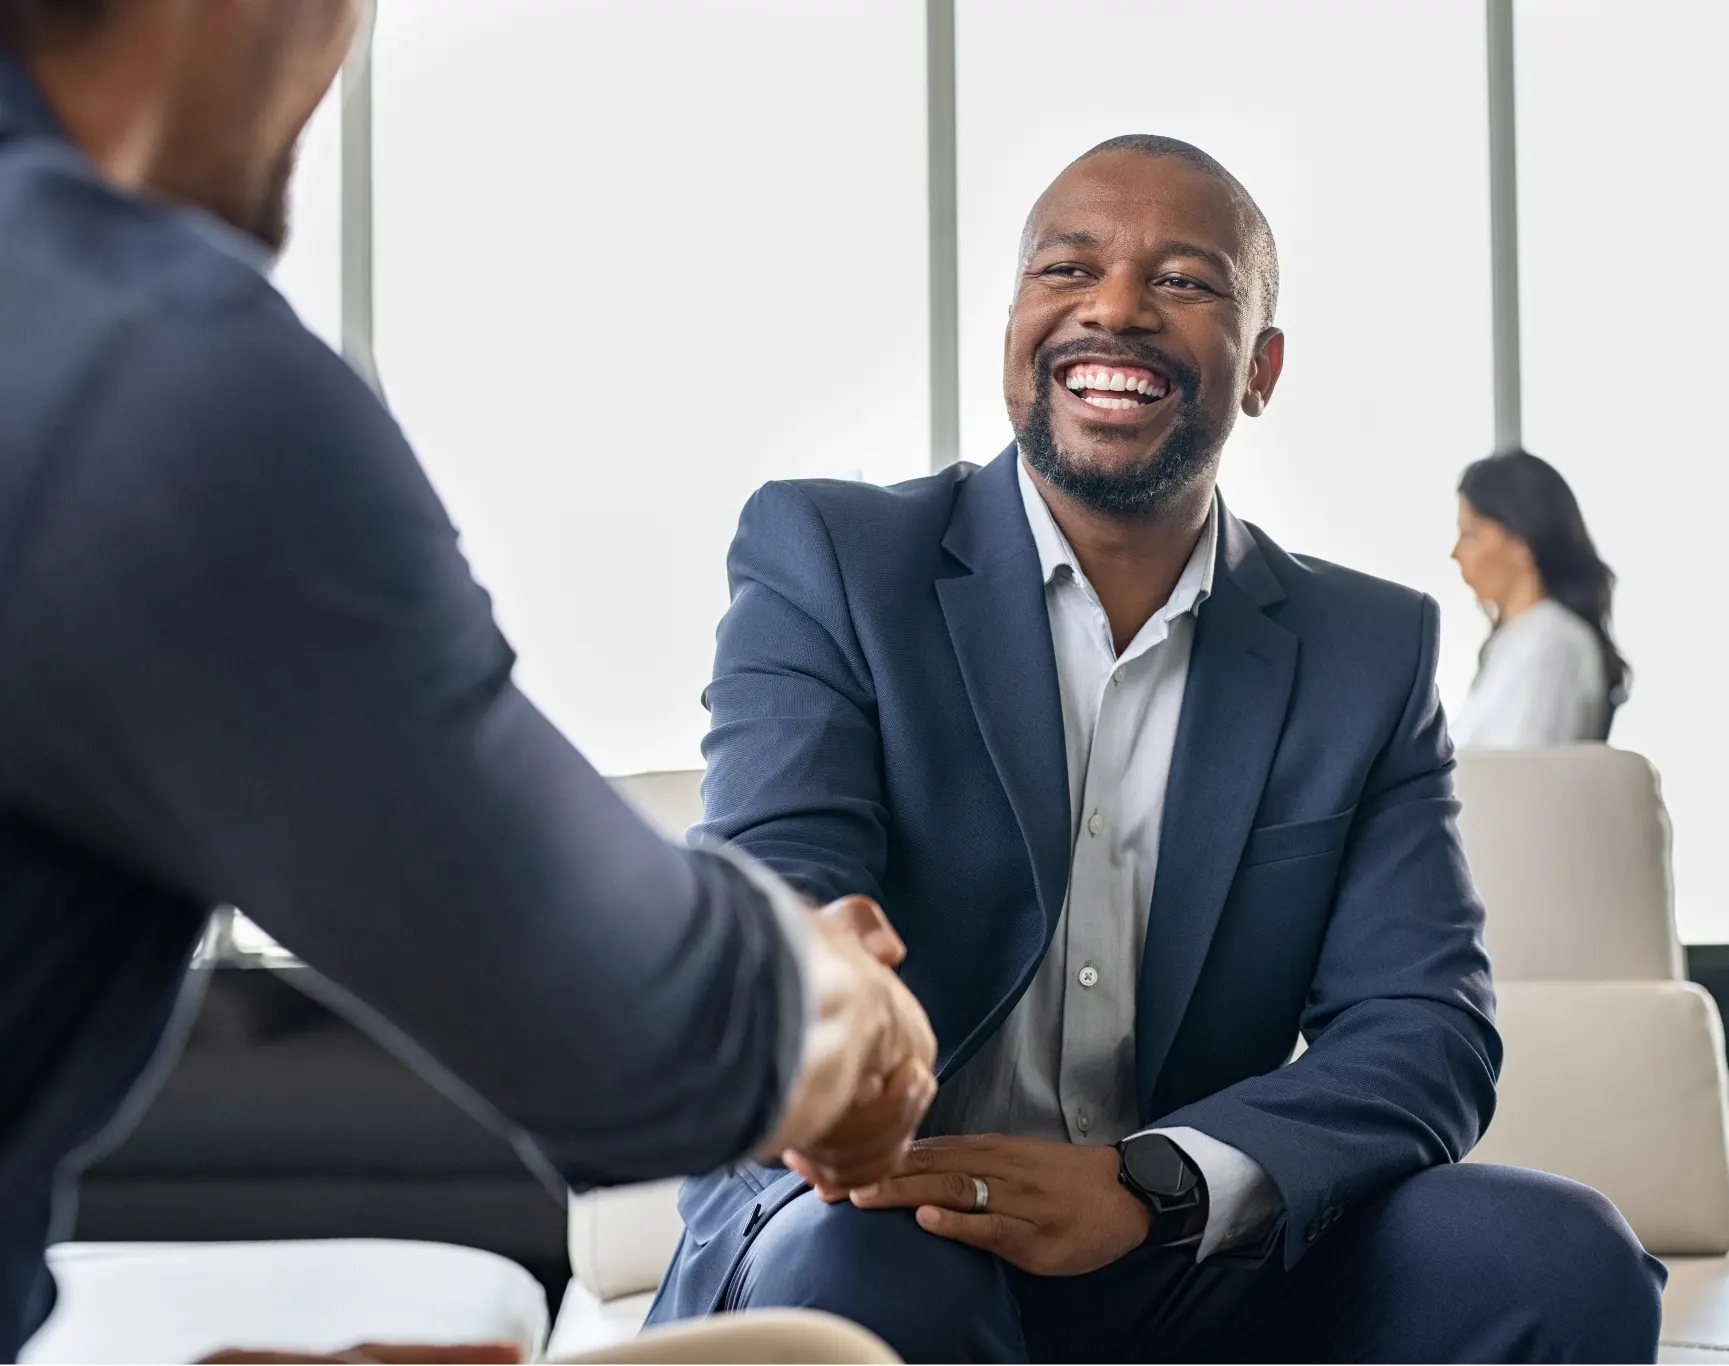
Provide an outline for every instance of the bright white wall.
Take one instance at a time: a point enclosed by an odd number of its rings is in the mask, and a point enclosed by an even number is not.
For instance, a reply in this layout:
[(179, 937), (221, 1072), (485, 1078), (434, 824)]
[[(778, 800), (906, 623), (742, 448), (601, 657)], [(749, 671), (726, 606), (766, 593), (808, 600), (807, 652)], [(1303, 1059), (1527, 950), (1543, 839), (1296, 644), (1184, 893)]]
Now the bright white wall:
[[(605, 770), (691, 764), (706, 720), (697, 702), (725, 592), (722, 560), (741, 502), (765, 478), (817, 474), (890, 481), (924, 472), (927, 444), (922, 3), (918, 0), (643, 0), (608, 8), (559, 0), (383, 0), (376, 50), (379, 339), (386, 391), (444, 494), (522, 658), (523, 683)], [(985, 460), (1009, 439), (1000, 396), (1000, 341), (1020, 223), (1037, 191), (1077, 152), (1118, 131), (1165, 131), (1198, 142), (1234, 168), (1266, 209), (1282, 246), (1288, 371), (1269, 415), (1240, 425), (1226, 458), (1226, 496), (1285, 544), (1425, 588), (1444, 606), (1443, 697), (1457, 707), (1484, 627), (1447, 559), (1457, 471), (1492, 444), (1483, 18), (1479, 1), (1090, 0), (1084, 27), (1109, 41), (1077, 41), (1067, 0), (958, 0), (963, 452)], [(1605, 555), (1621, 573), (1620, 634), (1639, 676), (1615, 738), (1659, 764), (1675, 820), (1678, 912), (1684, 938), (1729, 941), (1729, 880), (1712, 858), (1719, 797), (1715, 635), (1688, 606), (1707, 595), (1727, 451), (1710, 403), (1725, 362), (1729, 286), (1712, 255), (1729, 203), (1718, 57), (1729, 45), (1729, 4), (1649, 0), (1633, 25), (1614, 0), (1517, 0), (1526, 441), (1572, 479)], [(296, 237), (275, 276), (317, 331), (339, 337), (339, 151), (335, 95), (310, 128), (295, 194)]]
[(1599, 549), (1621, 577), (1616, 606), (1620, 640), (1636, 671), (1633, 697), (1616, 721), (1615, 742), (1649, 755), (1661, 773), (1674, 827), (1677, 915), (1684, 940), (1729, 941), (1729, 879), (1719, 845), (1729, 813), (1721, 777), (1729, 750), (1720, 721), (1726, 651), (1711, 614), (1720, 568), (1729, 445), (1718, 403), (1729, 368), (1729, 281), (1719, 260), (1729, 198), (1723, 63), (1729, 48), (1729, 6), (1713, 0), (1645, 0), (1633, 8), (1608, 0), (1521, 0), (1515, 5), (1525, 444), (1560, 468), (1574, 486)]
[(1133, 131), (1177, 135), (1213, 153), (1244, 182), (1268, 216), (1280, 245), (1283, 288), (1278, 320), (1288, 333), (1287, 369), (1266, 417), (1241, 421), (1227, 451), (1222, 487), (1234, 510), (1264, 526), (1282, 545), (1415, 585), (1440, 599), (1445, 619), (1442, 695), (1456, 706), (1472, 673), (1482, 622), (1449, 561), (1458, 471), (1492, 446), (1484, 21), (1480, 0), (1393, 4), (1378, 0), (1091, 0), (1080, 10), (1060, 0), (960, 0), (957, 15), (963, 444), (968, 459), (987, 459), (1011, 439), (999, 386), (1001, 342), (1021, 225), (1034, 198), (1068, 161), (1105, 137)]
[(727, 602), (723, 559), (745, 498), (770, 477), (828, 476), (890, 481), (925, 472), (928, 462), (923, 6), (919, 0), (641, 0), (606, 6), (545, 0), (383, 0), (374, 49), (377, 350), (384, 389), (463, 532), (467, 551), (521, 657), (520, 682), (604, 772), (692, 766), (707, 719), (697, 699), (712, 670), (712, 631)]

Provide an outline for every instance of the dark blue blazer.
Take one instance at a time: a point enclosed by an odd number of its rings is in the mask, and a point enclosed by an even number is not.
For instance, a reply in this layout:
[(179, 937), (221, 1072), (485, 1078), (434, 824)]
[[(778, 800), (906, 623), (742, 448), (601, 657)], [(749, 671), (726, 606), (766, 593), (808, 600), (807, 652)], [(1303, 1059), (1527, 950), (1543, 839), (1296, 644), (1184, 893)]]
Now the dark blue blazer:
[[(1269, 1173), (1285, 1200), (1284, 1256), (1291, 1264), (1356, 1201), (1405, 1173), (1462, 1158), (1489, 1122), (1500, 1055), (1479, 906), (1456, 831), (1451, 748), (1435, 689), (1438, 609), (1417, 592), (1293, 555), (1226, 513), (1213, 593), (1200, 610), (1170, 781), (1135, 1021), (1140, 1112), (1145, 1122), (1193, 1126), (1249, 1154)], [(1058, 684), (1038, 555), (1023, 511), (1011, 449), (983, 469), (962, 465), (892, 489), (831, 481), (768, 484), (747, 505), (729, 560), (733, 602), (719, 629), (702, 835), (732, 841), (820, 900), (860, 892), (879, 898), (909, 946), (903, 975), (929, 1012), (939, 1040), (939, 1077), (949, 1077), (999, 1025), (1033, 977), (1062, 909), (1070, 859), (1070, 807)], [(713, 1310), (756, 1228), (803, 1187), (781, 1168), (748, 1167), (689, 1182), (680, 1201), (687, 1228), (655, 1313), (664, 1320)], [(1286, 1066), (1300, 1032), (1309, 1050)]]
[(771, 1125), (798, 1057), (796, 969), (765, 900), (729, 861), (676, 848), (654, 834), (513, 686), (513, 656), (459, 550), (455, 531), (394, 422), (351, 370), (303, 328), (282, 298), (207, 225), (158, 203), (117, 194), (69, 143), (25, 71), (0, 51), (0, 1361), (13, 1361), (53, 1306), (43, 1248), (71, 1231), (73, 1179), (139, 1113), (197, 1002), (188, 962), (212, 905), (236, 904), (322, 976), (367, 1026), (574, 1186), (633, 1181), (709, 1168), (754, 1148)]

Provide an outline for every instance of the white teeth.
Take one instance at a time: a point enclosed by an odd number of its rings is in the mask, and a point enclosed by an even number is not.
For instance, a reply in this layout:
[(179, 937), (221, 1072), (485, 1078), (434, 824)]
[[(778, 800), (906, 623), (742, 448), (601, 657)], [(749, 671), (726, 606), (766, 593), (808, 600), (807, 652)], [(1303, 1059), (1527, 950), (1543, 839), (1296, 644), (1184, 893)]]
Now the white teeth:
[(1070, 369), (1064, 380), (1065, 386), (1072, 391), (1095, 391), (1100, 397), (1095, 398), (1091, 393), (1083, 396), (1095, 406), (1111, 408), (1140, 406), (1134, 399), (1117, 400), (1103, 398), (1103, 394), (1124, 393), (1147, 395), (1156, 400), (1165, 397), (1166, 389), (1157, 379), (1132, 378), (1120, 372), (1078, 368)]

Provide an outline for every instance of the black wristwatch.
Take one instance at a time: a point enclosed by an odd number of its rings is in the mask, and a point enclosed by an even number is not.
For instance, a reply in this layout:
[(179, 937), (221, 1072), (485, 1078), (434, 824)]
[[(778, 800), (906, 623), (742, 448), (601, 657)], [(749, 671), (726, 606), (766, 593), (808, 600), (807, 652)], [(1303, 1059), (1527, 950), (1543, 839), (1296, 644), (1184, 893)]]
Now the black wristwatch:
[(1147, 1243), (1156, 1246), (1171, 1246), (1197, 1237), (1204, 1231), (1209, 1207), (1207, 1187), (1202, 1173), (1167, 1136), (1155, 1133), (1135, 1134), (1117, 1144), (1120, 1183), (1147, 1206), (1152, 1215)]

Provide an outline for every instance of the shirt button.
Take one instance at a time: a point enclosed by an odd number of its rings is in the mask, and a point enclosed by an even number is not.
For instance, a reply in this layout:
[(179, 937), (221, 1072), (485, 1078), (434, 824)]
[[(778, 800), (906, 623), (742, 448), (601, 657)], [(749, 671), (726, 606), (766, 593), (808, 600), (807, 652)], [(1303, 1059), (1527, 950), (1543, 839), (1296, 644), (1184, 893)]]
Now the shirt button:
[(1099, 979), (1099, 973), (1093, 965), (1088, 964), (1079, 969), (1078, 980), (1083, 988), (1090, 988), (1096, 985)]
[(1095, 811), (1088, 820), (1087, 829), (1091, 835), (1096, 836), (1104, 829), (1105, 821), (1101, 813)]
[(1125, 670), (1122, 668), (1117, 668), (1112, 675), (1112, 680), (1113, 684), (1121, 685), (1125, 679)]
[(1085, 1133), (1089, 1131), (1091, 1126), (1091, 1117), (1089, 1112), (1083, 1109), (1077, 1112), (1076, 1119), (1076, 1125), (1080, 1132)]

